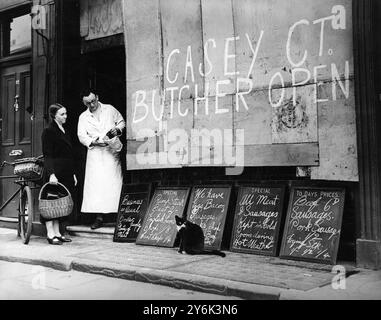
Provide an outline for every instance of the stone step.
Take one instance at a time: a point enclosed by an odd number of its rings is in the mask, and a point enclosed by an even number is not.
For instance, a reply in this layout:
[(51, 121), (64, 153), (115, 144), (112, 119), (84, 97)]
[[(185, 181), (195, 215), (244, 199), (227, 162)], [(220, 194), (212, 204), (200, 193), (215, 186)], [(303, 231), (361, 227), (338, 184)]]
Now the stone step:
[(103, 224), (105, 225), (101, 228), (93, 230), (89, 227), (91, 226), (83, 225), (67, 226), (66, 229), (71, 236), (75, 236), (91, 238), (106, 239), (112, 239), (114, 234), (115, 224)]

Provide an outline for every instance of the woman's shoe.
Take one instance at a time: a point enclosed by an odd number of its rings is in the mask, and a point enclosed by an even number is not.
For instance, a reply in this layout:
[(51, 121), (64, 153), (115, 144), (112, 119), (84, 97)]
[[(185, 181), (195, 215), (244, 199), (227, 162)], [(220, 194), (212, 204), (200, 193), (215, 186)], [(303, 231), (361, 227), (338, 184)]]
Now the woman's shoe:
[(72, 239), (66, 238), (65, 236), (62, 236), (58, 237), (54, 237), (57, 239), (62, 242), (72, 242)]
[(58, 237), (53, 237), (55, 238), (50, 239), (52, 238), (47, 238), (48, 243), (52, 245), (62, 245), (62, 241), (61, 243), (57, 238)]

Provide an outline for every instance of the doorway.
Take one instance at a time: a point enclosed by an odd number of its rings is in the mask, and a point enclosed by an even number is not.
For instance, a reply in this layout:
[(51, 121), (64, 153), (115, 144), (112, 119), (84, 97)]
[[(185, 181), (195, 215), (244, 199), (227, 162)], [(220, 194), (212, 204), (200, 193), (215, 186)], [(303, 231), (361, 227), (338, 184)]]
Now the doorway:
[[(105, 104), (110, 104), (116, 108), (126, 121), (126, 71), (125, 46), (117, 46), (115, 47), (88, 52), (82, 55), (81, 88), (90, 88), (97, 92), (99, 97), (99, 101)], [(126, 172), (126, 137), (124, 133), (120, 139), (124, 146), (120, 153), (120, 157), (123, 175), (125, 178)], [(81, 215), (81, 222), (87, 224), (93, 222), (93, 217), (86, 215)], [(116, 214), (110, 214), (105, 219), (105, 223), (115, 223), (116, 219)], [(83, 167), (81, 170), (84, 176), (85, 170), (85, 154), (83, 160)]]
[[(1, 140), (0, 161), (11, 161), (11, 155), (17, 152), (23, 157), (30, 157), (32, 152), (32, 123), (31, 116), (32, 112), (30, 96), (30, 86), (31, 82), (30, 69), (30, 64), (24, 64), (22, 65), (14, 66), (1, 69), (0, 73), (1, 93)], [(17, 187), (13, 182), (13, 179), (0, 180), (0, 201), (2, 202), (10, 197), (16, 191)], [(17, 217), (17, 197), (0, 214), (3, 217), (9, 217), (13, 218)], [(4, 167), (1, 172), (1, 175), (9, 176), (13, 175), (13, 167)]]
[(115, 47), (85, 54), (83, 57), (85, 61), (83, 74), (84, 78), (82, 83), (86, 86), (96, 90), (102, 103), (113, 105), (123, 116), (125, 120), (126, 112), (126, 71), (125, 50), (124, 46)]

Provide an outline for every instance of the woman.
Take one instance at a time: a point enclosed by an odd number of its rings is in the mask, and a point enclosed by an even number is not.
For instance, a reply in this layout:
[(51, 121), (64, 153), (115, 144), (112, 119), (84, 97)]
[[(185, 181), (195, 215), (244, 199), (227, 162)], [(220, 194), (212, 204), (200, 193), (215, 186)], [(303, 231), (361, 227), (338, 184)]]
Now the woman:
[[(74, 159), (73, 150), (69, 135), (63, 127), (67, 119), (67, 111), (65, 107), (57, 103), (49, 106), (49, 114), (51, 121), (49, 126), (45, 128), (42, 134), (42, 146), (44, 158), (44, 163), (46, 179), (53, 184), (58, 182), (62, 184), (73, 194), (77, 181), (74, 171)], [(59, 222), (63, 220), (61, 218), (50, 220), (41, 217), (41, 222), (45, 223), (47, 231), (47, 239), (49, 244), (58, 245), (62, 244), (64, 242), (71, 242), (72, 240), (61, 235)]]

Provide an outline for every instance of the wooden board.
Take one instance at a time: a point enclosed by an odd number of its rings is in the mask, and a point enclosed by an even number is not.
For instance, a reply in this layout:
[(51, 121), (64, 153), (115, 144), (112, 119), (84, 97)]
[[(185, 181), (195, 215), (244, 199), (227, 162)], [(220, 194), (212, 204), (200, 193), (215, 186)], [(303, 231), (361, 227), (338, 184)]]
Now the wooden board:
[(203, 230), (205, 238), (204, 244), (206, 249), (211, 249), (220, 250), (222, 242), (225, 225), (226, 217), (228, 209), (231, 191), (231, 186), (195, 186), (193, 187), (187, 214), (187, 219), (192, 222), (198, 224)]
[(100, 0), (85, 1), (81, 0), (81, 14), (80, 18), (81, 36), (85, 36), (85, 40), (92, 40), (123, 33), (122, 0), (110, 0), (106, 1)]
[(329, 264), (335, 264), (339, 245), (344, 204), (345, 190), (340, 188), (324, 188), (292, 187), (291, 192), (280, 254), (280, 258), (310, 261)]
[(208, 41), (205, 52), (213, 67), (211, 69), (207, 62), (205, 68), (206, 73), (205, 82), (211, 85), (207, 88), (205, 85), (205, 96), (216, 96), (216, 83), (220, 80), (227, 80), (231, 82), (229, 84), (221, 86), (223, 92), (227, 94), (235, 92), (236, 75), (235, 60), (234, 56), (228, 60), (225, 67), (224, 53), (226, 48), (229, 55), (235, 56), (235, 41), (226, 43), (226, 38), (231, 38), (235, 37), (234, 30), (232, 8), (232, 4), (231, 0), (201, 0), (202, 7), (203, 37), (205, 45)]
[[(358, 166), (356, 124), (355, 98), (354, 91), (354, 80), (348, 80), (347, 89), (349, 87), (348, 98), (346, 98), (338, 83), (329, 82), (320, 86), (319, 99), (323, 100), (328, 99), (328, 101), (318, 103), (318, 118), (319, 128), (318, 132), (319, 140), (319, 155), (321, 160), (319, 167), (311, 168), (311, 178), (315, 180), (324, 180), (351, 181), (355, 182), (359, 181)], [(337, 92), (335, 101), (333, 100), (332, 95), (333, 89)], [(346, 81), (342, 80), (342, 85), (346, 86)]]
[[(124, 31), (126, 52), (127, 84), (127, 138), (136, 138), (139, 134), (139, 130), (143, 130), (147, 128), (158, 129), (159, 123), (152, 117), (152, 99), (155, 111), (159, 115), (159, 108), (160, 100), (158, 96), (162, 87), (162, 66), (160, 22), (159, 19), (159, 6), (158, 1), (146, 0), (141, 0), (137, 2), (132, 0), (122, 0), (124, 23)], [(146, 100), (143, 102), (148, 106), (150, 110), (147, 120), (140, 122), (134, 123), (133, 119), (138, 120), (144, 116), (143, 108), (138, 109), (135, 116), (133, 105), (136, 99), (144, 99), (135, 92), (143, 90)], [(155, 96), (153, 90), (156, 90), (157, 94)]]
[(236, 206), (233, 230), (230, 249), (234, 252), (240, 252), (276, 256), (278, 249), (278, 241), (283, 211), (283, 203), (285, 187), (281, 186), (259, 185), (254, 185), (250, 186), (240, 186)]
[[(189, 0), (185, 1), (173, 0), (160, 1), (161, 22), (163, 38), (163, 51), (164, 59), (163, 63), (164, 81), (164, 89), (172, 87), (177, 87), (173, 95), (175, 102), (179, 96), (180, 88), (185, 85), (189, 85), (189, 89), (182, 91), (181, 99), (188, 99), (195, 96), (195, 83), (198, 87), (197, 96), (204, 97), (204, 79), (199, 72), (199, 66), (203, 64), (203, 46), (201, 26), (201, 11), (200, 0)], [(167, 93), (166, 101), (170, 101), (170, 93)]]
[(157, 246), (166, 247), (173, 247), (177, 233), (177, 230), (175, 220), (175, 215), (183, 216), (187, 201), (190, 189), (185, 187), (184, 188), (178, 187), (161, 187), (156, 189), (153, 196), (137, 239), (136, 244)]
[(278, 89), (272, 89), (272, 100), (279, 101), (279, 97), (284, 93), (284, 98), (280, 106), (272, 108), (273, 115), (272, 124), (272, 144), (299, 143), (303, 143), (318, 142), (317, 135), (317, 105), (315, 101), (316, 85), (312, 84), (313, 85), (302, 86), (294, 88)]
[[(268, 94), (268, 90), (263, 90), (259, 91), (255, 91), (247, 95), (243, 95), (244, 103), (239, 96), (236, 102), (235, 100), (234, 117), (234, 129), (236, 130), (240, 129), (244, 130), (245, 137), (244, 141), (245, 145), (270, 145), (272, 142), (272, 130), (271, 126), (272, 116), (272, 108), (269, 102)], [(245, 102), (247, 106), (247, 110), (244, 104)]]
[[(340, 74), (344, 74), (343, 64), (346, 60), (350, 61), (350, 75), (354, 74), (353, 62), (352, 19), (352, 0), (322, 0), (318, 1), (310, 0), (276, 0), (272, 1), (266, 0), (232, 0), (233, 8), (235, 32), (240, 38), (237, 44), (237, 70), (242, 77), (246, 77), (253, 59), (253, 53), (246, 36), (247, 33), (254, 50), (258, 44), (261, 31), (263, 31), (263, 36), (260, 43), (255, 63), (251, 75), (254, 80), (254, 88), (268, 88), (271, 77), (277, 72), (281, 72), (286, 87), (291, 85), (292, 80), (291, 71), (293, 67), (287, 56), (287, 45), (290, 28), (298, 22), (290, 36), (290, 60), (295, 63), (302, 61), (304, 55), (307, 51), (305, 62), (299, 67), (307, 69), (311, 75), (311, 81), (314, 77), (314, 67), (322, 67), (317, 69), (317, 81), (331, 79), (331, 63), (337, 64)], [(343, 6), (345, 10), (345, 29), (334, 29), (330, 18), (334, 6)], [(304, 73), (299, 73), (295, 75), (298, 83), (306, 78)], [(323, 34), (322, 31), (322, 24), (319, 19), (329, 18), (324, 23)], [(280, 79), (276, 78), (273, 85), (281, 85)]]
[[(129, 141), (149, 139), (154, 148), (142, 151), (159, 160), (152, 163), (140, 162), (134, 156), (136, 144), (129, 142), (127, 148), (128, 170), (193, 166), (234, 166), (225, 159), (219, 161), (217, 146), (204, 146), (205, 155), (196, 153), (190, 133), (193, 129), (205, 128), (206, 135), (215, 129), (222, 131), (226, 129), (234, 131), (233, 148), (240, 151), (240, 146), (244, 144), (244, 154), (239, 166), (321, 166), (312, 170), (311, 179), (358, 181), (358, 175), (355, 137), (353, 87), (350, 92), (351, 96), (339, 99), (340, 89), (337, 84), (337, 99), (331, 94), (334, 90), (328, 87), (338, 79), (353, 79), (352, 0), (323, 0), (319, 2), (308, 0), (302, 3), (298, 0), (257, 0), (170, 0), (166, 1), (150, 0), (133, 1), (123, 0), (127, 73), (127, 137)], [(175, 130), (183, 130), (183, 136), (189, 135), (179, 145), (176, 141), (168, 142), (165, 137)], [(180, 160), (175, 163), (167, 160), (169, 149), (176, 146)], [(227, 113), (216, 113), (216, 97), (220, 103), (220, 109), (227, 107)], [(342, 146), (329, 137), (346, 137)], [(244, 129), (245, 139), (237, 138), (238, 129)], [(344, 116), (337, 117), (335, 107), (331, 110), (326, 105), (333, 106), (340, 104), (337, 111)], [(326, 85), (327, 96), (320, 94)], [(324, 104), (317, 99), (328, 99)], [(275, 104), (280, 98), (279, 107)], [(208, 114), (205, 112), (208, 101)]]
[(122, 189), (116, 224), (113, 241), (116, 242), (133, 242), (135, 241), (142, 226), (149, 202), (151, 189), (149, 184), (144, 188), (138, 186), (124, 185)]

